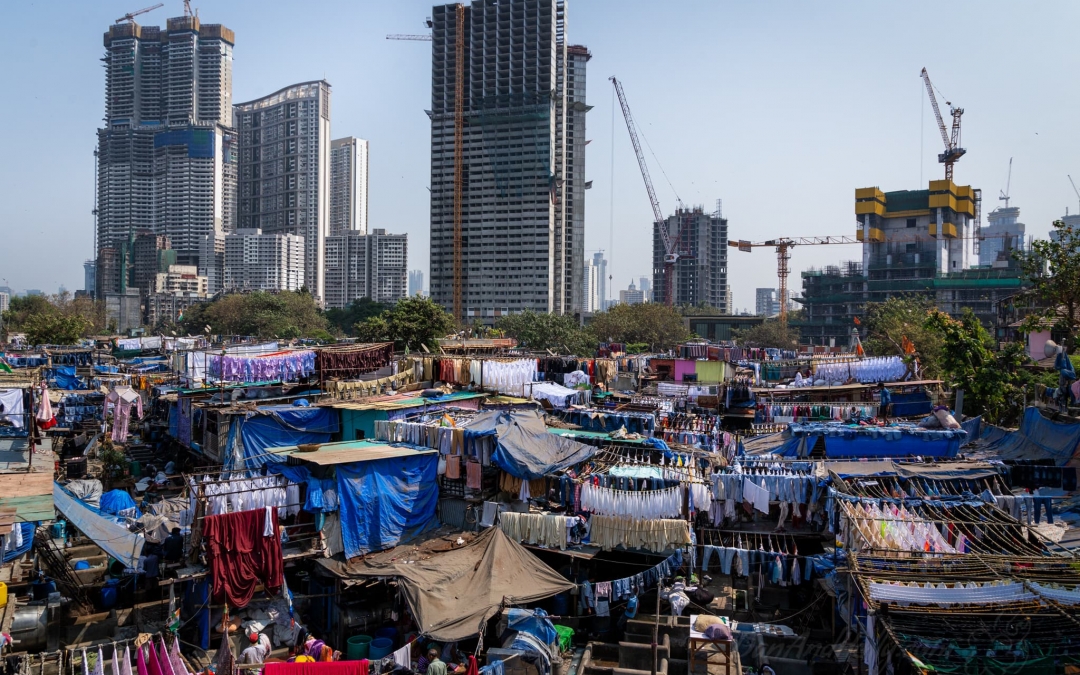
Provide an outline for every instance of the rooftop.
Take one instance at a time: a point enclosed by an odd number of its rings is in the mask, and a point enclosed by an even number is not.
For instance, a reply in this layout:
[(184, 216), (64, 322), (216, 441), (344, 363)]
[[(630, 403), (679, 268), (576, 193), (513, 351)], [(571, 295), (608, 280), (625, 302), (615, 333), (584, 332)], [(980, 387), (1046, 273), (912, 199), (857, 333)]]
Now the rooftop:
[(322, 466), (330, 466), (358, 462), (363, 462), (433, 454), (437, 454), (437, 450), (406, 444), (390, 444), (380, 441), (358, 440), (319, 444), (309, 451), (301, 450), (299, 446), (291, 446), (268, 449), (268, 453), (286, 457), (287, 462), (294, 465), (306, 462)]

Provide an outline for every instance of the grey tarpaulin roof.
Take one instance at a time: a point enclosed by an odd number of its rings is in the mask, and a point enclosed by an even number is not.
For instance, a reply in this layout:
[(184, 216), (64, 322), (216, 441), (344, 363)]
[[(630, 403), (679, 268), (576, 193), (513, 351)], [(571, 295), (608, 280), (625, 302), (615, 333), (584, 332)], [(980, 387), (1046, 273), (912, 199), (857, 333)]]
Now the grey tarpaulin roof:
[(900, 463), (889, 460), (873, 460), (869, 461), (831, 461), (826, 464), (827, 469), (834, 475), (843, 477), (878, 476), (898, 476), (906, 478), (919, 477), (934, 480), (972, 479), (994, 476), (1000, 473), (999, 467), (985, 462)]
[(494, 410), (480, 413), (466, 426), (466, 433), (496, 436), (496, 447), (492, 459), (503, 470), (515, 477), (530, 480), (536, 479), (587, 460), (596, 452), (597, 448), (549, 432), (540, 411), (535, 410)]
[(412, 613), (424, 635), (438, 641), (457, 641), (476, 635), (486, 621), (497, 614), (504, 602), (518, 604), (536, 601), (572, 589), (575, 585), (564, 578), (515, 541), (511, 540), (497, 527), (491, 527), (461, 548), (419, 556), (409, 556), (410, 547), (403, 547), (348, 562), (337, 557), (320, 559), (319, 563), (341, 579), (357, 581), (373, 577), (397, 577)]

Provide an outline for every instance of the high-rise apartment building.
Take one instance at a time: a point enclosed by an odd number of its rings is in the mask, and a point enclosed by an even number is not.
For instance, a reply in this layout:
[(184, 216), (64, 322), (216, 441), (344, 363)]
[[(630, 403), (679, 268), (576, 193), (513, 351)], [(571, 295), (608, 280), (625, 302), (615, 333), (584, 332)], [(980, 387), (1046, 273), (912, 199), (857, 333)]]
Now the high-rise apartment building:
[(420, 270), (410, 270), (408, 274), (408, 284), (409, 288), (408, 292), (409, 296), (423, 295), (423, 272)]
[(98, 130), (96, 255), (97, 267), (105, 273), (96, 275), (95, 285), (100, 298), (107, 292), (123, 292), (129, 276), (130, 258), (118, 250), (139, 229), (170, 237), (180, 263), (199, 266), (201, 272), (210, 264), (200, 258), (201, 241), (232, 228), (236, 182), (234, 140), (231, 119), (233, 31), (221, 25), (201, 23), (197, 16), (169, 18), (165, 29), (130, 22), (114, 24), (105, 35), (106, 104), (105, 127)]
[(170, 244), (169, 238), (165, 235), (156, 235), (151, 232), (145, 231), (136, 235), (132, 243), (132, 269), (130, 285), (144, 293), (151, 292), (157, 274), (168, 271), (169, 267), (176, 264), (176, 254)]
[(331, 141), (330, 174), (330, 210), (329, 233), (333, 235), (349, 231), (358, 231), (366, 234), (368, 227), (368, 164), (369, 144), (367, 140), (349, 137)]
[(301, 289), (305, 282), (305, 260), (306, 250), (303, 236), (287, 233), (264, 233), (257, 228), (249, 229), (239, 229), (224, 238), (224, 289), (231, 291), (257, 290), (278, 291), (296, 291)]
[[(727, 272), (728, 238), (728, 221), (717, 214), (705, 213), (702, 207), (677, 209), (675, 214), (667, 219), (668, 235), (677, 242), (676, 250), (683, 254), (675, 264), (672, 291), (675, 305), (707, 305), (731, 314), (731, 300)], [(665, 250), (658, 223), (654, 223), (653, 252), (653, 300), (658, 303), (667, 303), (666, 269), (664, 264)]]
[(988, 267), (998, 263), (999, 254), (1004, 253), (1005, 258), (1000, 262), (1007, 263), (1009, 252), (1021, 249), (1023, 247), (1026, 228), (1025, 224), (1019, 221), (1020, 211), (1018, 207), (996, 208), (987, 215), (988, 225), (980, 229), (982, 238), (979, 242), (978, 261), (979, 266)]
[(328, 237), (326, 245), (326, 306), (330, 308), (344, 308), (355, 300), (366, 297), (376, 301), (389, 303), (396, 302), (410, 294), (411, 273), (407, 269), (407, 234), (387, 234), (385, 229), (373, 229), (368, 235), (357, 231), (349, 231)]
[(601, 251), (593, 254), (592, 258), (585, 261), (583, 273), (582, 293), (583, 297), (583, 311), (590, 313), (602, 312), (608, 308), (610, 302), (607, 296), (607, 286), (608, 282), (607, 263)]
[(83, 290), (88, 294), (93, 294), (96, 290), (96, 260), (85, 260), (83, 264), (84, 270), (84, 286)]
[(755, 315), (769, 317), (779, 313), (779, 305), (777, 299), (777, 289), (773, 288), (757, 288), (755, 292), (756, 301), (755, 304)]
[(627, 290), (620, 290), (619, 295), (619, 303), (629, 305), (642, 304), (646, 301), (642, 290), (636, 288), (633, 282), (631, 282)]
[(643, 276), (639, 278), (638, 285), (638, 289), (642, 291), (644, 299), (644, 302), (653, 302), (652, 293), (652, 288), (650, 278)]
[[(528, 309), (565, 314), (581, 313), (583, 302), (581, 287), (584, 263), (584, 181), (587, 49), (566, 44), (566, 3), (562, 0), (475, 0), (469, 4), (434, 6), (432, 17), (431, 195), (430, 293), (433, 299), (452, 311), (455, 304), (455, 268), (460, 272), (461, 319), (491, 323), (499, 316)], [(455, 249), (455, 219), (460, 218), (460, 250)], [(457, 133), (461, 133), (461, 157), (456, 157)]]
[(325, 239), (329, 232), (330, 210), (330, 84), (320, 80), (290, 86), (265, 97), (235, 105), (234, 120), (239, 138), (238, 193), (237, 225), (244, 230), (259, 229), (266, 235), (290, 234), (302, 237), (305, 243), (303, 284), (321, 302), (324, 298), (324, 273)]

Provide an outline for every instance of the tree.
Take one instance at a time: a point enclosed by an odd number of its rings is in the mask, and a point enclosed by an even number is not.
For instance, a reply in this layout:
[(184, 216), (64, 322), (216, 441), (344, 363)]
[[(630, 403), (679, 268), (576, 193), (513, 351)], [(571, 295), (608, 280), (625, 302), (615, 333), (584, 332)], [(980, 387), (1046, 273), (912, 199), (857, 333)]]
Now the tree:
[(344, 334), (352, 335), (356, 324), (380, 314), (391, 306), (385, 303), (377, 302), (368, 297), (364, 297), (352, 301), (347, 307), (330, 309), (326, 311), (326, 317), (332, 326), (338, 329)]
[[(932, 299), (913, 296), (888, 298), (885, 302), (868, 303), (866, 308), (863, 344), (868, 354), (876, 356), (899, 355), (909, 363), (917, 358), (921, 367), (921, 372), (928, 378), (938, 378), (941, 373), (942, 334), (927, 327), (927, 316), (936, 309)], [(910, 342), (914, 352), (905, 348), (905, 339)]]
[(253, 336), (261, 338), (291, 339), (301, 337), (328, 340), (334, 339), (327, 330), (329, 323), (310, 294), (301, 291), (273, 293), (257, 291), (252, 293), (226, 295), (211, 302), (189, 308), (182, 323), (183, 331), (190, 333), (204, 333), (208, 325), (212, 334)]
[(12, 299), (8, 310), (3, 317), (6, 331), (26, 332), (28, 343), (36, 345), (49, 344), (58, 345), (69, 345), (97, 330), (103, 330), (105, 326), (103, 303), (96, 303), (88, 298), (73, 298), (65, 292), (49, 297), (38, 295)]
[(735, 340), (741, 345), (751, 347), (775, 348), (793, 350), (798, 347), (799, 333), (790, 326), (783, 325), (777, 320), (771, 319), (749, 328), (736, 331)]
[(581, 328), (571, 316), (542, 313), (527, 310), (521, 313), (502, 317), (496, 324), (496, 329), (508, 337), (516, 338), (520, 346), (536, 351), (550, 350), (555, 353), (577, 355), (590, 355), (595, 353), (598, 342), (594, 336)]
[(925, 320), (926, 329), (941, 333), (941, 364), (944, 376), (952, 387), (964, 390), (965, 412), (974, 415), (983, 415), (985, 421), (995, 424), (1015, 424), (1023, 414), (1024, 387), (1032, 388), (1034, 377), (1021, 366), (1028, 360), (1022, 343), (1010, 343), (1002, 350), (995, 352), (993, 339), (970, 309), (966, 307), (960, 319), (955, 319), (941, 311), (933, 310)]
[(692, 339), (693, 335), (686, 327), (682, 317), (677, 309), (656, 303), (633, 304), (616, 304), (606, 311), (596, 314), (587, 328), (600, 342), (635, 343), (646, 343), (651, 351), (665, 351), (673, 348), (681, 342)]
[(429, 298), (414, 296), (399, 301), (392, 307), (375, 316), (356, 324), (354, 328), (356, 336), (366, 342), (394, 341), (396, 348), (414, 351), (419, 349), (422, 344), (427, 346), (429, 350), (434, 351), (438, 349), (438, 339), (452, 333), (455, 328), (455, 322), (452, 315), (447, 312), (438, 304)]
[(1025, 279), (1031, 286), (1028, 294), (1044, 309), (1026, 317), (1024, 328), (1028, 332), (1039, 330), (1040, 323), (1044, 320), (1050, 321), (1055, 329), (1065, 334), (1064, 345), (1072, 349), (1078, 333), (1077, 321), (1080, 315), (1080, 232), (1060, 219), (1053, 223), (1052, 239), (1034, 241), (1029, 252), (1019, 252), (1015, 254)]

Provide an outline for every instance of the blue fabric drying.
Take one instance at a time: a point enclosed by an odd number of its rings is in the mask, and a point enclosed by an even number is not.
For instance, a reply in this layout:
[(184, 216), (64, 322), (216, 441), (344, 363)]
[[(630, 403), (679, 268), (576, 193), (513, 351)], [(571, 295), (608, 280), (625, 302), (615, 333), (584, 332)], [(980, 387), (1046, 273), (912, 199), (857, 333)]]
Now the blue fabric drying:
[(438, 454), (431, 453), (369, 461), (341, 464), (336, 467), (342, 539), (346, 558), (351, 558), (392, 547), (409, 541), (426, 531), (438, 526), (436, 511), (438, 500), (437, 472)]
[(134, 508), (134, 515), (130, 517), (137, 518), (141, 516), (136, 503), (127, 491), (115, 489), (101, 495), (99, 503), (99, 510), (103, 513), (115, 515), (131, 515), (127, 511)]
[(60, 366), (52, 369), (52, 373), (50, 377), (52, 388), (66, 390), (77, 390), (86, 388), (83, 384), (82, 380), (76, 377), (76, 370), (75, 366)]
[(331, 478), (320, 479), (312, 475), (310, 471), (304, 466), (292, 466), (282, 462), (268, 462), (264, 467), (267, 473), (282, 475), (292, 482), (307, 485), (307, 494), (303, 509), (312, 513), (324, 513), (337, 511), (339, 507), (339, 501), (337, 495), (337, 484), (335, 479)]

